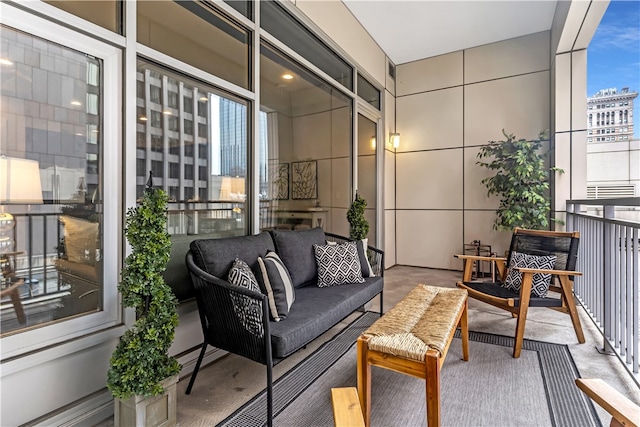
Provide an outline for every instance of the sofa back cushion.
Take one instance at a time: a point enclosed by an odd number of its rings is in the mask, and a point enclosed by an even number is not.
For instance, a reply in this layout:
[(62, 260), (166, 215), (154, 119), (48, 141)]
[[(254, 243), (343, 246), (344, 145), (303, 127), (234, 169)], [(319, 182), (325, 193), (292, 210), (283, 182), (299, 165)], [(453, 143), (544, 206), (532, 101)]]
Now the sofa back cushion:
[(217, 239), (199, 239), (192, 241), (190, 247), (194, 262), (199, 267), (208, 273), (225, 280), (236, 258), (244, 261), (255, 271), (258, 257), (265, 256), (267, 252), (275, 250), (274, 244), (270, 234), (266, 231), (256, 235), (233, 237)]
[(314, 249), (313, 244), (326, 245), (326, 237), (323, 229), (318, 227), (308, 230), (297, 230), (293, 231), (283, 230), (275, 230), (271, 231), (276, 248), (278, 254), (288, 270), (294, 287), (296, 288), (317, 283), (317, 269)]
[(188, 269), (185, 262), (185, 254), (189, 251), (191, 242), (194, 238), (194, 235), (170, 235), (171, 246), (170, 257), (165, 270), (162, 275), (166, 282), (172, 289), (179, 302), (186, 301), (195, 297), (195, 292)]

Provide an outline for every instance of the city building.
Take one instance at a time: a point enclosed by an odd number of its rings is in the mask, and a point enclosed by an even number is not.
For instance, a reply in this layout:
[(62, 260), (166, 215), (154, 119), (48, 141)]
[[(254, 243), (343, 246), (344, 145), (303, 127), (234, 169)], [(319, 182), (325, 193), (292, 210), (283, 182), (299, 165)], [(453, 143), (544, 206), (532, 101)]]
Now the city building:
[[(587, 197), (595, 199), (606, 198), (635, 197), (640, 193), (640, 140), (634, 138), (634, 100), (638, 95), (638, 91), (632, 91), (627, 86), (620, 91), (615, 88), (603, 89), (593, 96), (587, 99), (588, 130), (587, 145)], [(637, 220), (640, 213), (632, 208), (625, 213), (630, 219)]]
[(603, 89), (587, 99), (588, 111), (588, 119), (587, 123), (588, 135), (587, 142), (605, 142), (626, 141), (632, 139), (634, 134), (633, 117), (634, 103), (634, 99), (638, 96), (638, 92), (631, 91), (626, 87), (619, 91), (615, 88)]

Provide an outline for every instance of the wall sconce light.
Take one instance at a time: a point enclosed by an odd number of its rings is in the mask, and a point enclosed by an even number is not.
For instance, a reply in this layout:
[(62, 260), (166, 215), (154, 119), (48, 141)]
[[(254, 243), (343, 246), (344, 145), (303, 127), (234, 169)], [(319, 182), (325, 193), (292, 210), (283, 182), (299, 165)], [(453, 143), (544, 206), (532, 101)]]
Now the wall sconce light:
[(370, 142), (371, 149), (375, 151), (376, 147), (376, 137), (375, 135), (371, 137)]
[(390, 133), (389, 141), (393, 148), (395, 149), (399, 148), (400, 144), (400, 134), (398, 133)]

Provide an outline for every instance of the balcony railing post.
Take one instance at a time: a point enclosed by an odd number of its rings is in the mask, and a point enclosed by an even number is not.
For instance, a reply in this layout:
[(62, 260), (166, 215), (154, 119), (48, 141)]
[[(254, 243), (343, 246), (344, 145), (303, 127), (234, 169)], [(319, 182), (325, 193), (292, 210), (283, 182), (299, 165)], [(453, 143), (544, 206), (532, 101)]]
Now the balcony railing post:
[[(603, 350), (607, 351), (610, 346), (608, 340), (613, 338), (614, 317), (613, 302), (613, 291), (612, 286), (614, 282), (612, 279), (613, 269), (613, 259), (615, 252), (614, 226), (605, 221), (603, 229), (603, 271), (602, 284), (603, 306), (602, 326), (604, 331), (603, 344)], [(614, 219), (615, 215), (615, 207), (605, 205), (603, 211), (603, 219)]]

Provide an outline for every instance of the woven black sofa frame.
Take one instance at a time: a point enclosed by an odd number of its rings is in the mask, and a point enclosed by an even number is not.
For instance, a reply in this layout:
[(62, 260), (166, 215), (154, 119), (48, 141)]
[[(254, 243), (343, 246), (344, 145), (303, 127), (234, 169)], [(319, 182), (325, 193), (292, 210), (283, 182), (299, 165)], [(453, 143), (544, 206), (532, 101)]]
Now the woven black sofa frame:
[[(249, 359), (265, 365), (267, 369), (267, 425), (271, 427), (273, 420), (273, 367), (295, 351), (317, 338), (320, 334), (310, 337), (290, 353), (281, 358), (274, 356), (274, 346), (272, 342), (273, 327), (281, 327), (270, 320), (267, 295), (231, 284), (226, 280), (208, 273), (196, 265), (192, 251), (186, 254), (186, 262), (194, 287), (204, 338), (199, 356), (185, 394), (190, 393), (208, 345)], [(260, 336), (250, 332), (243, 326), (234, 310), (231, 294), (241, 295), (252, 299), (261, 305), (264, 334)], [(377, 277), (370, 279), (382, 281), (384, 270), (384, 255), (383, 251), (369, 245), (366, 250), (373, 271)], [(360, 307), (379, 295), (380, 299), (380, 316), (383, 312), (383, 287), (381, 283), (376, 294), (321, 332), (325, 332)], [(352, 240), (332, 233), (325, 233), (326, 240), (341, 243)], [(334, 288), (360, 286), (357, 284), (346, 284)], [(288, 318), (278, 323), (293, 321)]]

